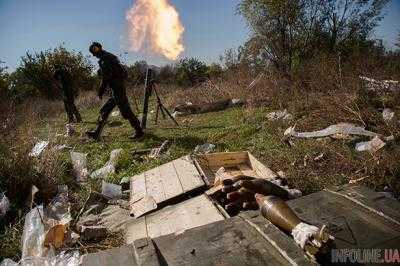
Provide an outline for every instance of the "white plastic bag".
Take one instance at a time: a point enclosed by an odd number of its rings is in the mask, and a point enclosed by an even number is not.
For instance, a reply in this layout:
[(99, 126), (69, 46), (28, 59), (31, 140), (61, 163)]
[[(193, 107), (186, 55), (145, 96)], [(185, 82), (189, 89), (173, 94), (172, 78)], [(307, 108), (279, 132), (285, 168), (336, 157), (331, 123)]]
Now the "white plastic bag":
[(86, 182), (88, 177), (87, 160), (87, 154), (79, 153), (75, 152), (71, 152), (70, 154), (73, 167), (73, 174), (75, 177), (77, 182), (82, 183)]
[(0, 193), (0, 217), (4, 216), (8, 211), (10, 207), (10, 203), (8, 198), (5, 194), (4, 192), (2, 193)]
[(49, 141), (40, 141), (34, 146), (32, 150), (29, 154), (29, 156), (34, 157), (39, 157), (41, 154), (49, 144)]

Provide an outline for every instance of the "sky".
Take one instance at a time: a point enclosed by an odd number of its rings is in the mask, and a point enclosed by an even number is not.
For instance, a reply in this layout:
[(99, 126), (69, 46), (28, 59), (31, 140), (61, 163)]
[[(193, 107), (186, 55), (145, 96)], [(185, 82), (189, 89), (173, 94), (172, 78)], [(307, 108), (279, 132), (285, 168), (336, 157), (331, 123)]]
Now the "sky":
[[(66, 1), (48, 0), (0, 0), (0, 58), (11, 71), (19, 65), (20, 59), (27, 51), (40, 51), (55, 47), (62, 44), (68, 48), (77, 51), (82, 51), (85, 55), (89, 55), (88, 46), (93, 41), (100, 41), (105, 49), (122, 57), (122, 61), (129, 64), (139, 60), (145, 60), (152, 64), (160, 65), (170, 62), (160, 56), (132, 52), (126, 53), (127, 25), (125, 18), (125, 13), (133, 4), (135, 0), (70, 0)], [(236, 12), (236, 7), (240, 0), (170, 0), (179, 12), (182, 22), (185, 28), (184, 39), (186, 50), (182, 56), (197, 57), (209, 63), (218, 61), (219, 56), (228, 48), (235, 48), (244, 43), (248, 35), (248, 30), (244, 21)], [(392, 47), (400, 30), (400, 0), (392, 0), (386, 10), (387, 16), (375, 33), (376, 37), (384, 39), (384, 43), (389, 47)]]

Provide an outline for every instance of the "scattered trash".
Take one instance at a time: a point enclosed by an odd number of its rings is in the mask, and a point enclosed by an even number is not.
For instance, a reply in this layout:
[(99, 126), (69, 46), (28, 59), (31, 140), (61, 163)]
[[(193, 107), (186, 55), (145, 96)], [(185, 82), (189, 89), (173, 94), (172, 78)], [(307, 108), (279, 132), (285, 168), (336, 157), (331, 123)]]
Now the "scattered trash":
[(214, 144), (206, 143), (207, 144), (198, 145), (194, 150), (194, 154), (207, 154), (213, 152), (216, 146)]
[(157, 209), (157, 205), (156, 202), (152, 196), (146, 195), (144, 197), (137, 201), (131, 203), (131, 215), (132, 215), (136, 218), (138, 218), (145, 214)]
[(394, 118), (395, 114), (395, 112), (388, 108), (385, 108), (382, 113), (383, 119), (385, 122), (389, 122)]
[(366, 179), (366, 177), (360, 177), (362, 178), (355, 179), (351, 179), (349, 182), (349, 184), (357, 184), (357, 183), (362, 181)]
[(102, 179), (106, 177), (111, 174), (113, 174), (115, 173), (118, 162), (122, 154), (123, 150), (124, 149), (114, 149), (110, 154), (110, 158), (108, 162), (101, 168), (93, 172), (92, 171), (91, 178), (93, 178)]
[(49, 141), (41, 141), (37, 143), (36, 144), (32, 150), (29, 154), (29, 156), (34, 157), (39, 157), (49, 144)]
[(73, 175), (75, 176), (76, 180), (78, 183), (82, 183), (86, 182), (88, 177), (87, 160), (87, 154), (80, 153), (76, 152), (71, 152), (70, 154), (73, 167)]
[(167, 152), (168, 148), (170, 144), (169, 140), (165, 140), (160, 147), (156, 148), (155, 148), (150, 151), (149, 158), (155, 159), (159, 157), (161, 155)]
[(64, 145), (57, 145), (52, 148), (56, 151), (62, 151), (67, 149), (71, 149), (73, 148), (69, 146), (62, 144)]
[(45, 231), (43, 217), (44, 217), (43, 206), (38, 206), (33, 209), (26, 215), (25, 220), (24, 228), (22, 236), (22, 259), (30, 257), (45, 257), (47, 254), (47, 250), (44, 246), (45, 235)]
[(0, 264), (0, 266), (17, 266), (20, 264), (10, 259), (7, 258), (3, 260)]
[(29, 208), (32, 209), (33, 207), (36, 193), (40, 191), (39, 190), (35, 185), (32, 185), (31, 190), (31, 192), (28, 198), (27, 202), (27, 206), (31, 207)]
[(387, 144), (381, 140), (378, 136), (376, 136), (370, 141), (357, 143), (355, 149), (360, 152), (367, 151), (374, 153), (381, 149), (382, 148)]
[(122, 196), (122, 187), (118, 185), (113, 184), (103, 181), (102, 184), (102, 195), (110, 199), (120, 199)]
[(314, 159), (315, 162), (321, 161), (325, 155), (326, 154), (322, 153), (320, 154), (316, 157)]
[(75, 252), (69, 253), (63, 252), (55, 256), (54, 248), (59, 248), (63, 246), (67, 230), (71, 221), (70, 207), (68, 195), (68, 190), (67, 186), (59, 186), (59, 191), (57, 195), (45, 209), (42, 205), (34, 208), (26, 215), (25, 220), (24, 228), (22, 236), (22, 259), (20, 263), (22, 265), (78, 265), (79, 259), (79, 252)]
[(111, 117), (117, 117), (121, 116), (121, 115), (120, 111), (116, 110), (118, 111), (115, 111), (111, 113)]
[(304, 132), (300, 133), (295, 131), (295, 126), (289, 128), (285, 131), (284, 136), (288, 136), (300, 138), (321, 138), (336, 135), (355, 135), (373, 137), (379, 136), (381, 135), (367, 130), (362, 127), (357, 126), (353, 124), (345, 123), (339, 123), (341, 124), (332, 125), (322, 130), (318, 131), (308, 132)]
[(8, 198), (3, 191), (1, 194), (0, 192), (0, 217), (5, 216), (8, 211), (10, 207), (10, 203)]
[(66, 132), (64, 136), (66, 137), (70, 137), (76, 134), (76, 132), (73, 124), (71, 123), (69, 123), (65, 125), (66, 131)]
[(293, 119), (293, 115), (288, 112), (287, 109), (282, 110), (284, 111), (278, 111), (272, 112), (267, 115), (268, 120), (272, 121), (277, 120), (281, 120), (279, 119), (286, 120), (291, 120)]
[(364, 88), (368, 91), (380, 91), (384, 90), (388, 91), (395, 92), (399, 90), (399, 81), (389, 80), (383, 80), (381, 81), (366, 77), (362, 76), (358, 77), (363, 81), (364, 85)]
[(106, 237), (108, 232), (106, 227), (97, 225), (93, 225), (95, 226), (79, 226), (78, 230), (82, 239), (86, 241), (91, 240), (101, 239)]

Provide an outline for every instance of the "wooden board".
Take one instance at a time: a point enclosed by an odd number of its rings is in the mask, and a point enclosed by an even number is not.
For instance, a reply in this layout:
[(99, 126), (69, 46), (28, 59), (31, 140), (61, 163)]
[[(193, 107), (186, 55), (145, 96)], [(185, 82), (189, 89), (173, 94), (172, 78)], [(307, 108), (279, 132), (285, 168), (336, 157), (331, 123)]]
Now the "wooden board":
[(128, 244), (132, 243), (134, 240), (146, 237), (155, 238), (160, 236), (182, 232), (188, 229), (204, 225), (225, 219), (216, 207), (206, 195), (202, 195), (188, 200), (176, 205), (166, 207), (156, 212), (137, 219), (133, 219), (127, 223), (126, 234), (126, 239)]
[(130, 182), (131, 190), (131, 196), (130, 200), (131, 206), (131, 213), (133, 213), (138, 204), (137, 202), (147, 195), (153, 198), (157, 205), (179, 196), (183, 194), (188, 193), (205, 185), (195, 165), (190, 161), (185, 158), (181, 158), (132, 177)]
[(243, 175), (252, 177), (257, 178), (262, 178), (271, 180), (277, 178), (277, 174), (263, 164), (259, 161), (252, 155), (248, 152), (228, 152), (226, 153), (219, 153), (200, 155), (196, 156), (196, 163), (201, 172), (205, 177), (206, 183), (210, 186), (214, 185), (215, 180), (217, 171), (222, 167), (224, 167), (227, 174), (232, 176)]
[(309, 261), (307, 261), (301, 249), (275, 226), (272, 233), (279, 234), (279, 238), (288, 239), (284, 248), (289, 254), (285, 252), (284, 255), (270, 242), (260, 233), (258, 228), (254, 228), (242, 218), (235, 217), (230, 219), (188, 230), (182, 234), (178, 235), (168, 235), (153, 239), (155, 245), (159, 251), (160, 256), (166, 265), (314, 265)]

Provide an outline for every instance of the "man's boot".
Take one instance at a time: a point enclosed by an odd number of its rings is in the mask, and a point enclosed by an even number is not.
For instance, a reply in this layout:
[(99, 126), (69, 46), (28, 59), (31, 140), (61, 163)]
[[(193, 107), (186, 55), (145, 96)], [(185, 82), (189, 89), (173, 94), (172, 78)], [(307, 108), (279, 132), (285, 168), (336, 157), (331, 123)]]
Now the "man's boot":
[(86, 133), (88, 137), (95, 140), (99, 140), (100, 137), (104, 127), (106, 123), (106, 120), (104, 119), (99, 119), (98, 124), (98, 126), (96, 130), (91, 131), (87, 131)]
[(129, 121), (131, 125), (135, 130), (136, 131), (135, 134), (130, 137), (130, 139), (135, 140), (139, 140), (144, 136), (144, 132), (140, 125), (140, 124), (139, 120), (135, 117), (133, 117), (129, 119)]

